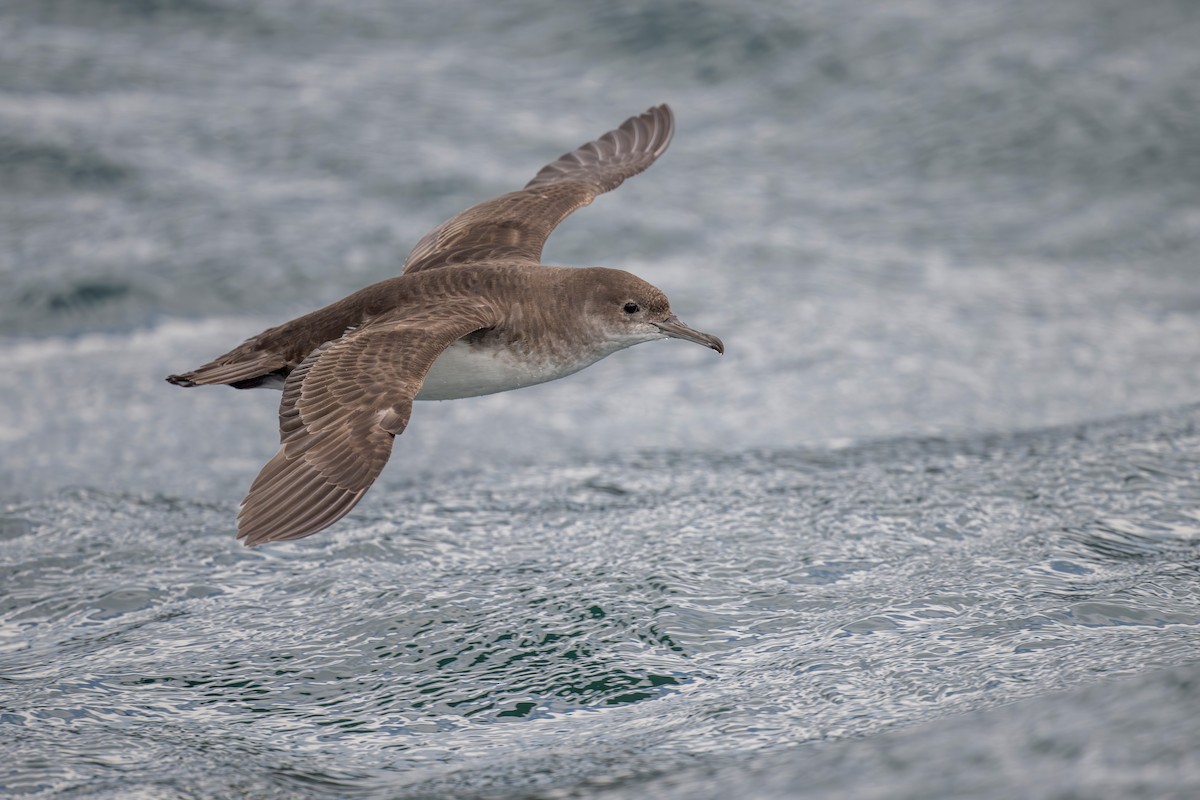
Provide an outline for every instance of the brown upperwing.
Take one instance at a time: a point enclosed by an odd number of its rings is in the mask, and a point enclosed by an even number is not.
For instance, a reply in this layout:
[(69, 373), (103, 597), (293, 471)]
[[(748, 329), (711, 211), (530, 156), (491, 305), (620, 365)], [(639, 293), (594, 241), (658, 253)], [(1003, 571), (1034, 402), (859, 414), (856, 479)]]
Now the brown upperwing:
[(421, 239), (408, 256), (402, 272), (409, 273), (445, 266), (485, 261), (522, 261), (539, 264), (544, 243), (558, 224), (572, 212), (591, 203), (596, 196), (619, 186), (624, 180), (645, 170), (665, 151), (673, 136), (674, 120), (670, 108), (664, 104), (652, 108), (542, 168), (524, 188), (475, 205), (439, 226)]

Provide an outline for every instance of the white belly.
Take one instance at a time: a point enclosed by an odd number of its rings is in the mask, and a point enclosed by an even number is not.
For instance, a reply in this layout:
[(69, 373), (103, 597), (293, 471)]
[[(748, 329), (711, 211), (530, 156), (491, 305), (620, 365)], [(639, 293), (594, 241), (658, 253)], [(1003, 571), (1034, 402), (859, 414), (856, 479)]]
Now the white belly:
[(593, 363), (598, 358), (566, 363), (553, 360), (516, 358), (511, 351), (500, 347), (489, 347), (472, 344), (460, 340), (451, 345), (435, 362), (427, 375), (421, 390), (416, 396), (415, 400), (446, 400), (490, 394), (542, 383), (571, 374)]

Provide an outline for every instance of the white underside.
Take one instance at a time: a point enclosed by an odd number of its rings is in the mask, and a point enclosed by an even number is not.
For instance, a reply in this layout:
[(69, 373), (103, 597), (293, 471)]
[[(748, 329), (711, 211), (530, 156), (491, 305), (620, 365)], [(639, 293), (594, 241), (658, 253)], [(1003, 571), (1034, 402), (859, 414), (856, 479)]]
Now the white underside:
[(427, 375), (421, 390), (416, 396), (415, 400), (446, 400), (490, 394), (542, 383), (569, 375), (591, 364), (608, 353), (598, 353), (595, 358), (565, 363), (555, 360), (514, 357), (513, 353), (503, 348), (484, 347), (459, 340), (451, 345), (435, 362)]
[[(578, 359), (565, 361), (551, 358), (541, 358), (525, 353), (518, 353), (503, 347), (482, 345), (459, 339), (444, 351), (434, 363), (427, 375), (416, 400), (449, 400), (491, 394), (543, 383), (572, 374), (617, 351), (638, 343), (667, 337), (659, 333), (611, 340), (605, 347), (594, 350)], [(284, 388), (284, 378), (267, 375), (260, 388), (280, 389)]]

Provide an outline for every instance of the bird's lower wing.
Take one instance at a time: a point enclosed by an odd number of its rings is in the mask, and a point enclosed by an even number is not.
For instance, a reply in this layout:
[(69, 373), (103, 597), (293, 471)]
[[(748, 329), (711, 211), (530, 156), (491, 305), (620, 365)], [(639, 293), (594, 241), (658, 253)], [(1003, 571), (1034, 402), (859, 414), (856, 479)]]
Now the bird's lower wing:
[(378, 322), (320, 346), (287, 377), (280, 406), (281, 448), (255, 478), (238, 514), (238, 536), (247, 546), (307, 536), (329, 526), (350, 511), (379, 475), (390, 456), (393, 440), (408, 424), (413, 400), (435, 359), (458, 338), (495, 323), (483, 307), (468, 306), (454, 309), (440, 308), (436, 319), (420, 317)]

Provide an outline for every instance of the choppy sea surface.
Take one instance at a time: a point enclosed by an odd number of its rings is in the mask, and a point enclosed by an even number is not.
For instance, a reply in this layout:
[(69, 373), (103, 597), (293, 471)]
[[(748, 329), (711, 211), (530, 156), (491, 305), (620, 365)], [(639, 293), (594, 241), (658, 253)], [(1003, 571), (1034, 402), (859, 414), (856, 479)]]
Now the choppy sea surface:
[[(740, 2), (645, 0), (619, 4), (171, 0), (12, 0), (0, 8), (0, 796), (19, 798), (1195, 797), (1200, 791), (1200, 47), (1200, 6), (1186, 2)], [(567, 220), (546, 248), (550, 263), (621, 265), (665, 289), (683, 320), (726, 340), (726, 357), (677, 341), (641, 345), (557, 383), (479, 399), (419, 404), (381, 480), (345, 521), (307, 540), (247, 550), (233, 539), (237, 502), (276, 444), (277, 393), (169, 387), (164, 375), (195, 366), (260, 330), (393, 274), (422, 233), (469, 204), (524, 184), (544, 162), (664, 100), (677, 111), (676, 141), (656, 166)]]

